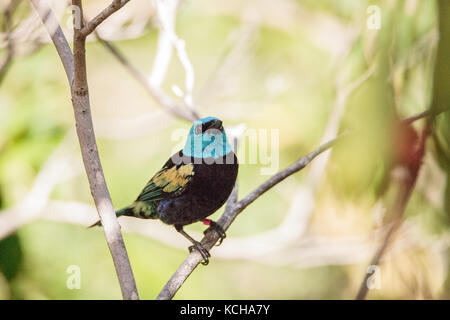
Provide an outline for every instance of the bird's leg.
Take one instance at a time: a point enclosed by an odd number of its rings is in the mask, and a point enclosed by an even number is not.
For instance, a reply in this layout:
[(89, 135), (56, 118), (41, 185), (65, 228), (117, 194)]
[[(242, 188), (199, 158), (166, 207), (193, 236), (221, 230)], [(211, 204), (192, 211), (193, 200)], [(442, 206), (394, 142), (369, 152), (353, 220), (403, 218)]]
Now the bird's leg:
[(176, 230), (191, 242), (194, 245), (189, 247), (189, 252), (192, 252), (193, 248), (200, 252), (203, 258), (203, 260), (202, 264), (204, 265), (208, 265), (209, 261), (210, 254), (207, 249), (204, 248), (202, 244), (194, 239), (184, 231), (182, 226), (178, 225), (175, 225)]
[(225, 232), (221, 226), (215, 222), (209, 219), (204, 219), (202, 220), (203, 224), (210, 226), (209, 227), (209, 228), (204, 231), (204, 235), (205, 234), (211, 229), (214, 230), (218, 233), (219, 237), (219, 241), (217, 245), (218, 246), (221, 244), (226, 237), (226, 233)]

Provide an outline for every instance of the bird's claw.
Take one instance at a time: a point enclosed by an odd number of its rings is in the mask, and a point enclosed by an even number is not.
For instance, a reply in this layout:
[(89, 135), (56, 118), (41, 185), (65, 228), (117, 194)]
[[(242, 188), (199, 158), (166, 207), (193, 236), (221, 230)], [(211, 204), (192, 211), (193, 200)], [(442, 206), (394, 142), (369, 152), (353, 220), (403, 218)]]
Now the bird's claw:
[(208, 250), (204, 248), (202, 244), (200, 242), (196, 241), (197, 242), (194, 242), (192, 246), (189, 247), (189, 252), (192, 252), (194, 249), (198, 251), (202, 256), (203, 260), (201, 263), (204, 265), (208, 265), (209, 263), (209, 257), (211, 256)]
[(215, 222), (211, 220), (209, 223), (209, 228), (204, 231), (204, 235), (205, 234), (209, 231), (207, 230), (213, 230), (217, 232), (219, 236), (219, 240), (216, 246), (220, 246), (223, 241), (226, 237), (226, 233), (225, 232), (221, 226)]

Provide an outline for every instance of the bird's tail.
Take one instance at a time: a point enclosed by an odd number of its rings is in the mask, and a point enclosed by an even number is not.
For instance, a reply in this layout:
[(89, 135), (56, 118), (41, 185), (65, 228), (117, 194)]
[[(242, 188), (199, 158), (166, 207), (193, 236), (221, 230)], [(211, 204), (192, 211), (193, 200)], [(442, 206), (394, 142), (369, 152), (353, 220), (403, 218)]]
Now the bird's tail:
[[(120, 210), (116, 211), (116, 216), (119, 217), (123, 215), (133, 215), (133, 212), (131, 207), (126, 207)], [(100, 220), (98, 220), (98, 221), (88, 227), (89, 228), (95, 227), (96, 226), (100, 226), (102, 225)]]

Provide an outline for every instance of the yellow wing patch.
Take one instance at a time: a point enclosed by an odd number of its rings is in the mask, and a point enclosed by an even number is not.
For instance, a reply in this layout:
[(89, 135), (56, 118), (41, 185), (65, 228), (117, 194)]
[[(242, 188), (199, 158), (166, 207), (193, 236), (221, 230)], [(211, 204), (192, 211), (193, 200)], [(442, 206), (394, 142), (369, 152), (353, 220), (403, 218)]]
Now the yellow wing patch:
[(152, 180), (153, 183), (158, 186), (163, 188), (163, 191), (168, 193), (173, 192), (181, 188), (186, 185), (194, 174), (194, 165), (192, 164), (181, 165), (177, 170), (177, 167), (175, 166), (167, 170), (164, 170), (158, 173)]

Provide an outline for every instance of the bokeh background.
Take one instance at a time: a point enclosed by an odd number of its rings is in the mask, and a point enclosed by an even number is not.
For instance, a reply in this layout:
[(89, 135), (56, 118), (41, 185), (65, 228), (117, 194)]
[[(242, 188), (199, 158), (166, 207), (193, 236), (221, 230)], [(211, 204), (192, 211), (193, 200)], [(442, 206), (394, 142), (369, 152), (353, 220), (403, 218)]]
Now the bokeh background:
[[(277, 185), (240, 214), (229, 230), (222, 246), (214, 248), (209, 266), (197, 268), (177, 294), (176, 299), (354, 299), (372, 255), (382, 239), (383, 217), (395, 200), (397, 169), (392, 163), (392, 153), (410, 142), (393, 138), (395, 120), (415, 115), (434, 106), (448, 105), (449, 70), (438, 66), (439, 33), (448, 35), (450, 28), (442, 21), (439, 29), (439, 13), (450, 21), (447, 1), (415, 0), (368, 1), (364, 0), (263, 0), (253, 1), (185, 0), (178, 5), (175, 33), (186, 42), (186, 50), (195, 72), (194, 105), (200, 115), (220, 117), (229, 131), (241, 125), (253, 130), (279, 130), (279, 160), (280, 170), (341, 132), (350, 132), (351, 136), (305, 169)], [(75, 132), (69, 88), (59, 57), (27, 0), (19, 2), (10, 20), (4, 10), (1, 16), (0, 61), (8, 56), (8, 43), (14, 43), (14, 55), (0, 76), (0, 299), (121, 299), (120, 289), (102, 230), (85, 228), (97, 219), (83, 167)], [(107, 183), (116, 209), (131, 203), (149, 178), (166, 162), (177, 142), (172, 139), (173, 131), (190, 127), (190, 123), (167, 112), (94, 36), (87, 45), (88, 77), (94, 124)], [(450, 297), (449, 269), (450, 219), (449, 163), (450, 116), (444, 112), (435, 118), (418, 180), (407, 206), (402, 225), (379, 266), (379, 288), (368, 291), (370, 299), (445, 299)], [(186, 256), (189, 243), (172, 228), (159, 222), (120, 218), (120, 222), (139, 291), (142, 299), (153, 299)], [(149, 76), (157, 52), (160, 24), (152, 0), (133, 0), (98, 29), (101, 36), (115, 44), (132, 65)], [(239, 174), (239, 197), (243, 197), (269, 177), (260, 172), (265, 165), (259, 155), (256, 165), (246, 162), (251, 144), (245, 137)], [(185, 71), (174, 51), (161, 89), (175, 100), (174, 84), (185, 91)], [(69, 40), (71, 17), (64, 1), (50, 1)], [(66, 286), (72, 264), (81, 268), (81, 289), (71, 289)], [(84, 0), (86, 17), (91, 18), (110, 1)], [(367, 23), (374, 17), (369, 5), (380, 7), (381, 29), (370, 28)], [(199, 240), (205, 227), (199, 223), (186, 228)], [(424, 119), (413, 123), (417, 132), (423, 127)], [(11, 1), (1, 0), (3, 10)], [(220, 217), (223, 207), (212, 218)]]

